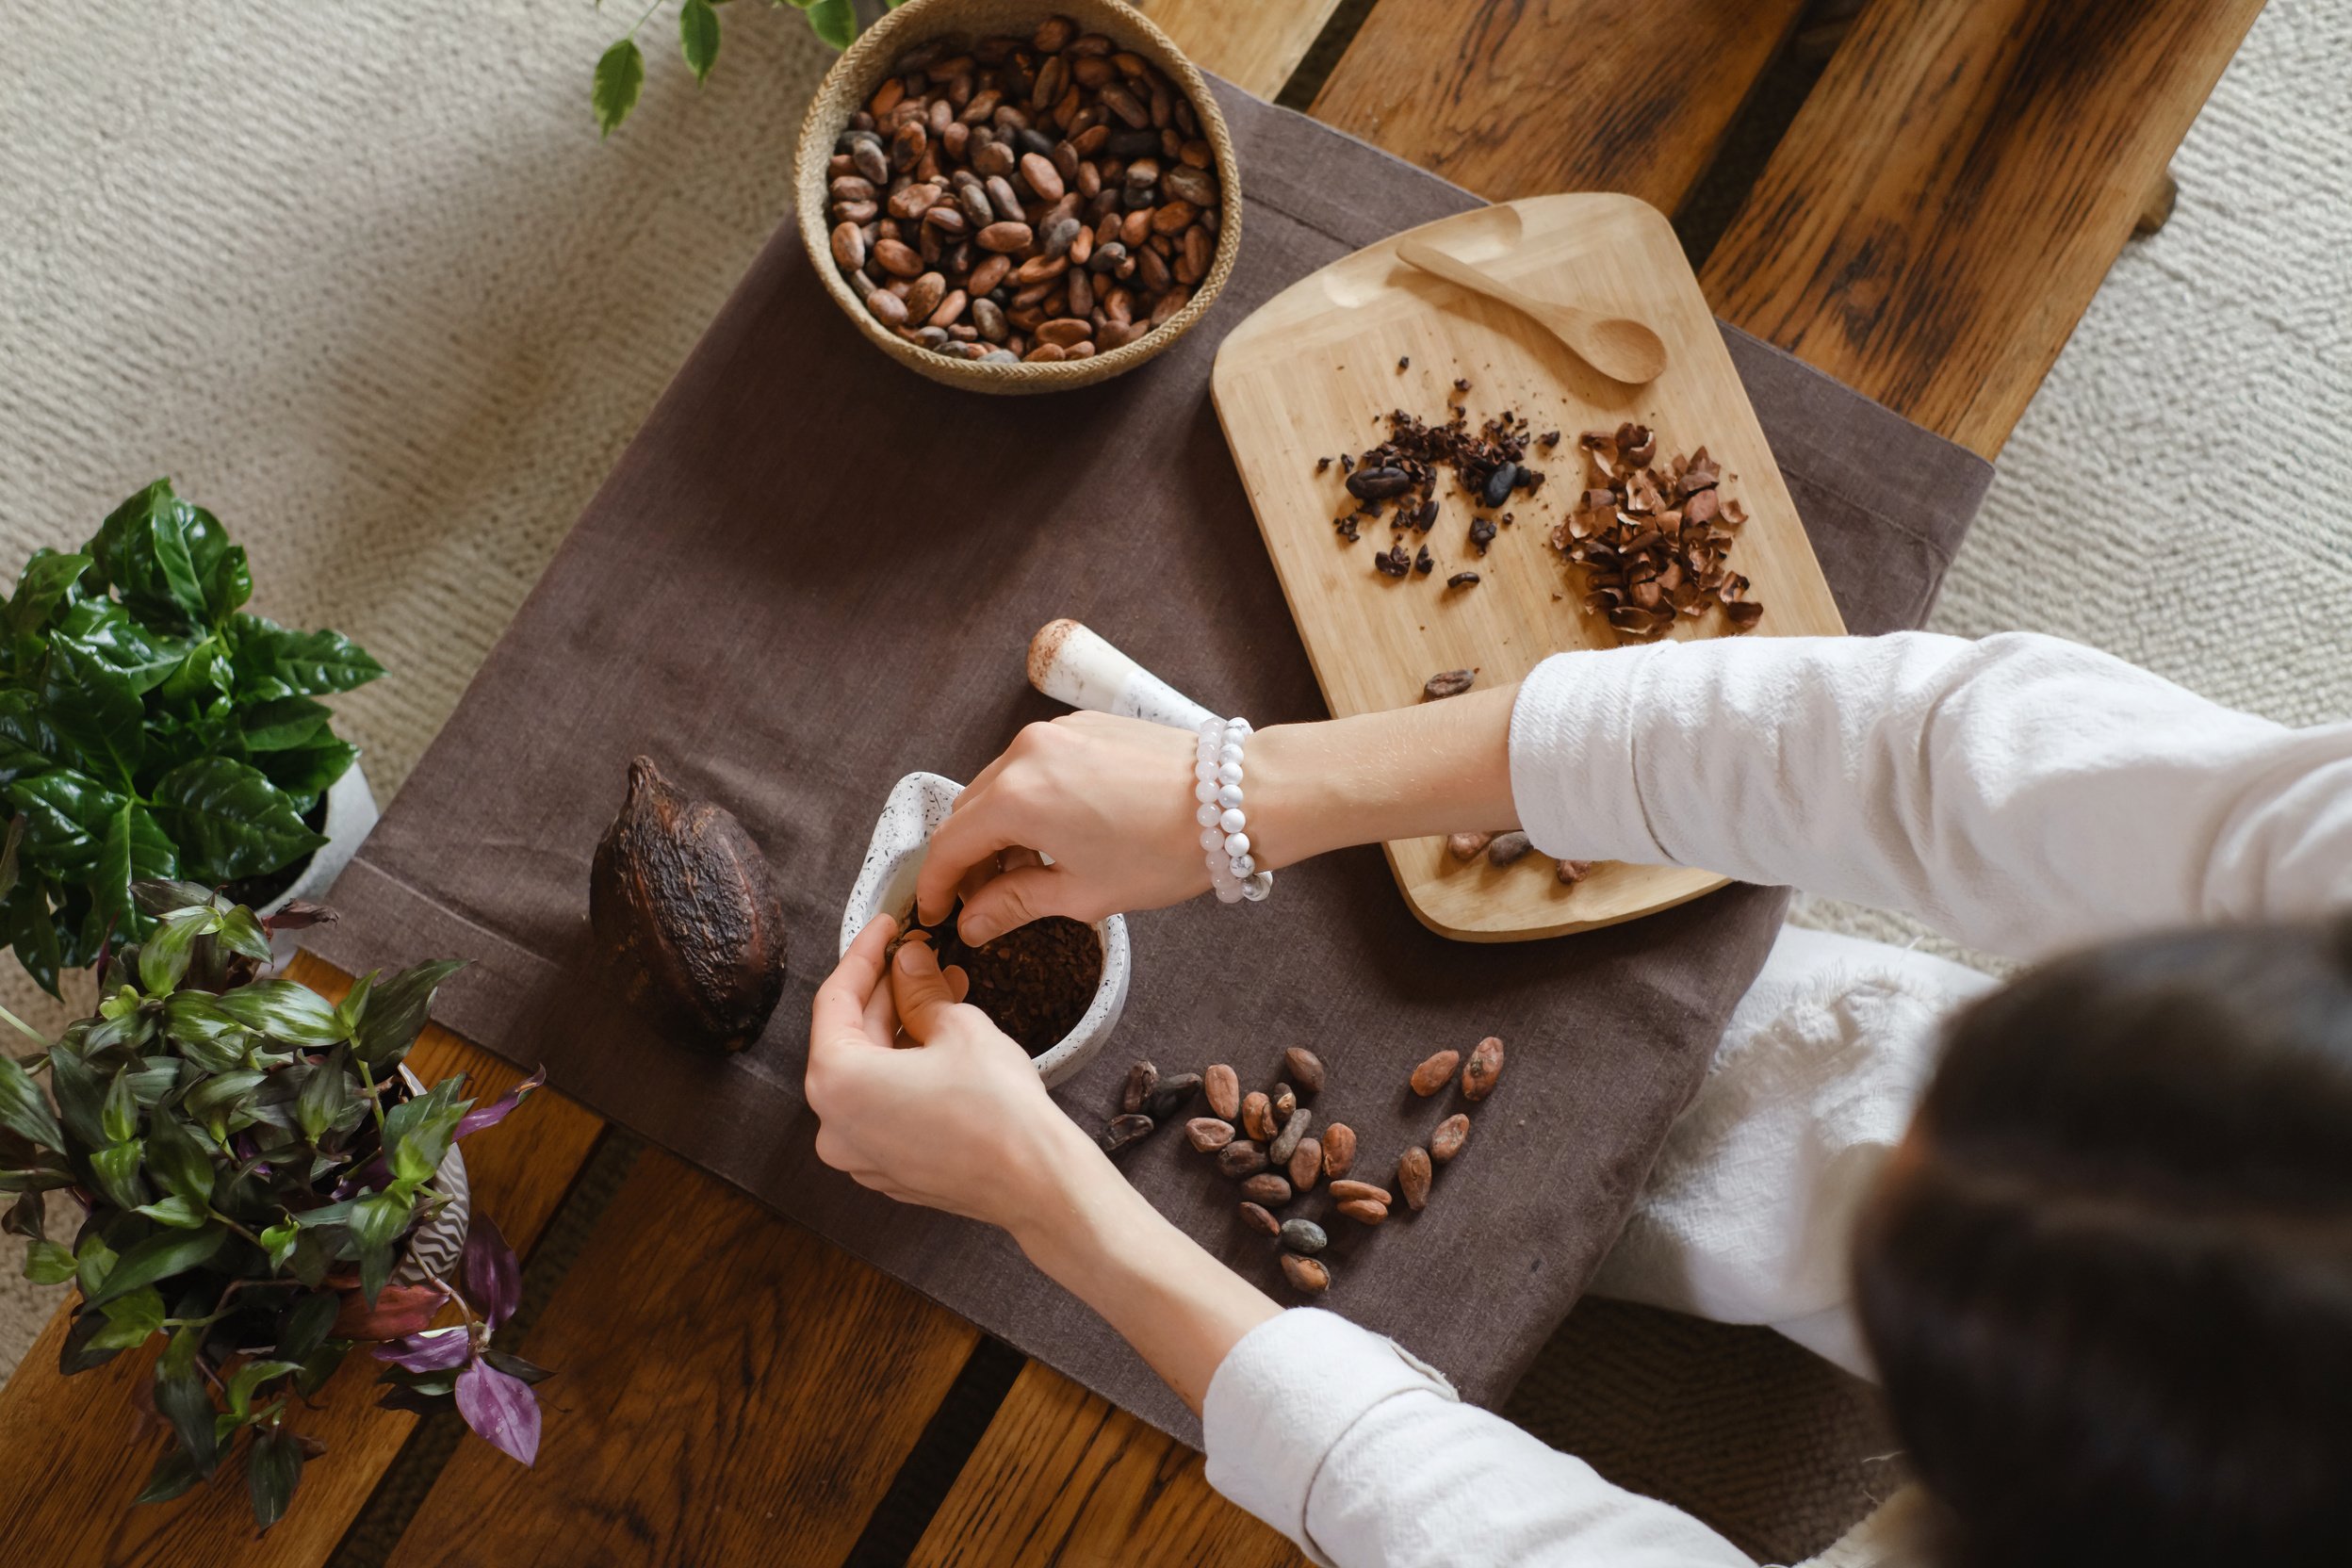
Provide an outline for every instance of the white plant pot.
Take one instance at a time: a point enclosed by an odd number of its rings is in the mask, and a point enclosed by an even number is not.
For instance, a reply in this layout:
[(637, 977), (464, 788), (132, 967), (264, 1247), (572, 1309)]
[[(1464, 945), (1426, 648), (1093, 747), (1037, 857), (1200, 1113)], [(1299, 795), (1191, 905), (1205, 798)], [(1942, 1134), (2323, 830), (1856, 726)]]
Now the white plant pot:
[[(936, 774), (917, 772), (899, 779), (888, 797), (845, 907), (840, 934), (840, 950), (844, 954), (858, 933), (878, 914), (901, 912), (911, 904), (917, 876), (933, 832), (945, 819), (964, 786)], [(1093, 924), (1102, 949), (1102, 972), (1092, 1004), (1069, 1035), (1034, 1059), (1047, 1087), (1054, 1087), (1073, 1076), (1102, 1051), (1124, 1007), (1133, 966), (1124, 919), (1116, 913)]]
[[(324, 833), (329, 841), (313, 853), (308, 863), (292, 885), (255, 912), (264, 916), (276, 912), (295, 900), (320, 901), (379, 819), (378, 807), (358, 762), (354, 762), (327, 791)], [(273, 939), (273, 959), (281, 965), (291, 957), (299, 940), (292, 932)]]

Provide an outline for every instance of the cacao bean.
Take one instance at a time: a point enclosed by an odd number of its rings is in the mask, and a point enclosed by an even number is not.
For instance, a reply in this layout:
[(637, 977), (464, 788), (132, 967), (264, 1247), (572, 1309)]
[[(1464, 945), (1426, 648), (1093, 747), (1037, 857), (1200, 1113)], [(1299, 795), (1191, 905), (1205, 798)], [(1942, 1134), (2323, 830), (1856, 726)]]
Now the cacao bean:
[(1270, 1141), (1280, 1129), (1273, 1119), (1270, 1097), (1260, 1091), (1252, 1091), (1244, 1099), (1241, 1111), (1242, 1126), (1250, 1137), (1263, 1141)]
[(859, 140), (851, 150), (853, 161), (859, 174), (876, 187), (887, 185), (890, 179), (890, 160), (877, 139)]
[(1310, 1136), (1302, 1138), (1288, 1159), (1287, 1172), (1295, 1189), (1302, 1192), (1314, 1189), (1320, 1175), (1324, 1157), (1321, 1144), (1317, 1138)]
[(1356, 1152), (1356, 1134), (1346, 1123), (1334, 1122), (1327, 1125), (1320, 1135), (1323, 1152), (1323, 1169), (1327, 1178), (1337, 1179), (1346, 1178), (1352, 1168)]
[(1325, 1086), (1327, 1074), (1324, 1065), (1315, 1054), (1304, 1047), (1293, 1046), (1284, 1051), (1284, 1070), (1290, 1080), (1296, 1084), (1299, 1092), (1309, 1095), (1318, 1094)]
[(1368, 1225), (1378, 1225), (1385, 1220), (1390, 1211), (1388, 1205), (1366, 1200), (1358, 1199), (1338, 1202), (1337, 1212), (1343, 1216)]
[(1557, 878), (1563, 886), (1576, 886), (1590, 875), (1593, 863), (1590, 861), (1562, 858), (1558, 861)]
[(1143, 1111), (1147, 1100), (1158, 1084), (1159, 1074), (1155, 1065), (1148, 1060), (1138, 1060), (1132, 1064), (1122, 1090), (1120, 1108), (1123, 1113), (1135, 1114)]
[(1196, 1151), (1206, 1153), (1217, 1152), (1231, 1143), (1235, 1135), (1233, 1126), (1220, 1119), (1205, 1117), (1190, 1119), (1185, 1125), (1188, 1141)]
[(1445, 1086), (1461, 1062), (1461, 1053), (1453, 1050), (1443, 1050), (1429, 1056), (1413, 1070), (1410, 1078), (1410, 1086), (1415, 1095), (1426, 1098), (1436, 1093)]
[(1200, 1075), (1197, 1073), (1184, 1073), (1162, 1078), (1146, 1098), (1144, 1110), (1156, 1120), (1165, 1121), (1171, 1119), (1188, 1104), (1200, 1086)]
[(1027, 248), (1033, 241), (1033, 230), (1024, 222), (1000, 220), (980, 230), (976, 237), (978, 244), (985, 250), (1002, 253), (1010, 253)]
[(1217, 1152), (1219, 1173), (1231, 1178), (1248, 1177), (1266, 1168), (1267, 1162), (1263, 1145), (1248, 1139), (1235, 1138)]
[(1068, 348), (1086, 340), (1091, 336), (1093, 329), (1089, 321), (1072, 318), (1047, 320), (1041, 324), (1037, 335), (1041, 340)]
[(1018, 166), (1024, 180), (1040, 200), (1051, 203), (1058, 200), (1064, 195), (1066, 188), (1063, 177), (1051, 157), (1040, 155), (1034, 151), (1020, 155)]
[(1362, 500), (1375, 500), (1385, 499), (1403, 493), (1413, 486), (1412, 476), (1404, 469), (1394, 467), (1360, 467), (1348, 475), (1345, 482), (1349, 494)]
[(901, 220), (917, 220), (926, 213), (939, 197), (939, 187), (919, 183), (909, 185), (891, 193), (886, 204), (888, 210), (893, 218)]
[(1504, 1064), (1504, 1046), (1499, 1037), (1488, 1037), (1475, 1046), (1462, 1070), (1462, 1087), (1464, 1098), (1474, 1102), (1482, 1101), (1493, 1091)]
[(836, 225), (830, 236), (831, 252), (838, 265), (845, 271), (856, 271), (863, 267), (866, 257), (866, 248), (862, 231), (854, 223), (842, 222)]
[(1397, 1186), (1409, 1207), (1417, 1212), (1426, 1207), (1431, 1178), (1431, 1163), (1429, 1152), (1417, 1145), (1407, 1149), (1400, 1159), (1397, 1173)]
[(1489, 862), (1498, 867), (1510, 865), (1527, 854), (1532, 844), (1524, 831), (1512, 830), (1497, 834), (1489, 844), (1486, 852)]
[(1435, 700), (1455, 696), (1469, 691), (1475, 683), (1476, 673), (1469, 669), (1457, 669), (1433, 675), (1424, 683), (1423, 700)]
[(1250, 1176), (1242, 1184), (1240, 1189), (1246, 1198), (1271, 1208), (1281, 1206), (1288, 1201), (1292, 1196), (1290, 1185), (1285, 1178), (1269, 1171)]
[(1328, 1235), (1320, 1226), (1306, 1218), (1293, 1218), (1282, 1221), (1278, 1233), (1282, 1246), (1292, 1253), (1310, 1255), (1321, 1252), (1329, 1244)]
[(938, 271), (925, 271), (918, 277), (908, 290), (904, 302), (910, 319), (926, 319), (946, 295), (946, 279)]
[(1298, 1106), (1296, 1092), (1288, 1083), (1278, 1082), (1269, 1095), (1270, 1108), (1274, 1121), (1278, 1125), (1286, 1122)]
[(1296, 1109), (1285, 1120), (1281, 1132), (1269, 1145), (1267, 1151), (1269, 1162), (1277, 1167), (1285, 1167), (1308, 1131), (1313, 1119), (1312, 1112), (1304, 1109)]
[(1217, 1116), (1229, 1121), (1236, 1119), (1240, 1114), (1241, 1104), (1237, 1075), (1230, 1066), (1217, 1063), (1206, 1070), (1203, 1082), (1205, 1096), (1212, 1111)]
[(1495, 835), (1486, 832), (1456, 832), (1448, 836), (1448, 852), (1456, 861), (1466, 862), (1477, 858), (1487, 846)]
[(873, 256), (885, 270), (894, 275), (911, 280), (921, 274), (924, 269), (920, 253), (897, 238), (886, 237), (876, 240), (872, 248)]
[(1302, 1256), (1293, 1252), (1285, 1251), (1280, 1254), (1282, 1271), (1293, 1287), (1306, 1293), (1320, 1295), (1327, 1291), (1331, 1282), (1331, 1271), (1318, 1260)]
[(1008, 256), (992, 254), (979, 261), (972, 270), (967, 289), (976, 298), (989, 294), (1001, 285), (1011, 270), (1012, 264)]
[(672, 786), (649, 758), (640, 756), (630, 762), (627, 799), (594, 853), (590, 888), (590, 923), (608, 971), (617, 977), (622, 998), (663, 1032), (727, 1051), (740, 1050), (757, 1037), (783, 993), (787, 946), (782, 906), (765, 858), (734, 816), (714, 803), (693, 799)]
[(1330, 1183), (1327, 1189), (1333, 1199), (1340, 1201), (1360, 1200), (1377, 1203), (1384, 1207), (1391, 1203), (1392, 1196), (1387, 1190), (1372, 1184), (1350, 1180), (1334, 1180)]
[(1254, 1202), (1245, 1200), (1238, 1205), (1242, 1219), (1249, 1227), (1269, 1235), (1280, 1235), (1282, 1223), (1264, 1206)]
[(1470, 1118), (1465, 1114), (1458, 1113), (1440, 1123), (1432, 1134), (1429, 1148), (1430, 1157), (1438, 1164), (1449, 1163), (1462, 1150), (1470, 1129)]
[(1106, 1152), (1116, 1153), (1148, 1136), (1154, 1130), (1155, 1122), (1148, 1115), (1124, 1114), (1112, 1119), (1097, 1141)]
[(1215, 176), (1203, 167), (1197, 167), (1186, 161), (1170, 166), (1160, 178), (1160, 188), (1171, 199), (1184, 201), (1196, 208), (1206, 208), (1218, 204), (1218, 188)]

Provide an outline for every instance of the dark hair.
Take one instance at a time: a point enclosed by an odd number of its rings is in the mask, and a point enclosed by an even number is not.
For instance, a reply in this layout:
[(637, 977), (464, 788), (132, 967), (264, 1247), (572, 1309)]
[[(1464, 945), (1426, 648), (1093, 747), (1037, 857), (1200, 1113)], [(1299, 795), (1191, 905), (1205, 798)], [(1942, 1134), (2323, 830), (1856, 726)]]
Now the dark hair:
[(1862, 1217), (1854, 1252), (1857, 1308), (1902, 1439), (1945, 1527), (1940, 1555), (1958, 1568), (2352, 1563), (2352, 922), (2193, 931), (2130, 940), (2053, 962), (1978, 1004), (1959, 1018), (1918, 1118)]

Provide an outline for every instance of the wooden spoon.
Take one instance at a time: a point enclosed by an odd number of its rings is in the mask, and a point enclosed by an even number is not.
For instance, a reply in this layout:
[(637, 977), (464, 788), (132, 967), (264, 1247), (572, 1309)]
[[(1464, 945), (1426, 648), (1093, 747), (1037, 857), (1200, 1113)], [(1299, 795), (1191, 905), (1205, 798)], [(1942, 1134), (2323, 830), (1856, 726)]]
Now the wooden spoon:
[(1398, 240), (1395, 253), (1405, 262), (1462, 287), (1512, 306), (1543, 325), (1593, 368), (1621, 383), (1637, 385), (1653, 381), (1666, 368), (1667, 357), (1664, 343), (1649, 326), (1629, 318), (1606, 316), (1575, 304), (1539, 301), (1483, 270), (1416, 239)]

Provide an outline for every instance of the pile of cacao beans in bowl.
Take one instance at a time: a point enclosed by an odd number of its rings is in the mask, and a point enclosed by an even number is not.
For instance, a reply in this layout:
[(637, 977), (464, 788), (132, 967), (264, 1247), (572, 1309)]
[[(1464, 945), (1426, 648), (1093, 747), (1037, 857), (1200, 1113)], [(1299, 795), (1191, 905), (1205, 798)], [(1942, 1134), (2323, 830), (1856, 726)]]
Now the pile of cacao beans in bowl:
[(908, 0), (859, 37), (831, 70), (804, 122), (794, 175), (800, 225), (816, 274), (862, 334), (894, 358), (930, 379), (986, 393), (1035, 393), (1089, 384), (1129, 370), (1169, 346), (1209, 309), (1239, 253), (1241, 205), (1236, 161), (1227, 127), (1201, 76), (1154, 24), (1119, 0)]
[(959, 966), (970, 983), (965, 1000), (977, 1006), (1032, 1056), (1049, 1089), (1070, 1079), (1098, 1054), (1113, 1031), (1126, 1000), (1132, 965), (1125, 922), (1117, 914), (1091, 924), (1055, 916), (1034, 922), (978, 948), (968, 947), (956, 933), (956, 910), (933, 927), (919, 927), (914, 919), (915, 884), (934, 830), (945, 820), (964, 787), (936, 774), (913, 773), (897, 782), (886, 802), (843, 912), (839, 939), (842, 953), (876, 915), (897, 916), (902, 940), (910, 930), (921, 930), (938, 952), (942, 968)]

